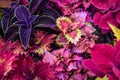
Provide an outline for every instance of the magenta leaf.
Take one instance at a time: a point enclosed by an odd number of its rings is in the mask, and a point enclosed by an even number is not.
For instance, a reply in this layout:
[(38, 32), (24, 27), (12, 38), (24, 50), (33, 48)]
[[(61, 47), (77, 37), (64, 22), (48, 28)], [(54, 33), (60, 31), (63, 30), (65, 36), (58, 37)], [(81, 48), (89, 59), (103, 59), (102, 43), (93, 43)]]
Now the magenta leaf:
[[(104, 77), (105, 74), (102, 72), (100, 72), (102, 71), (98, 69), (100, 68), (97, 68), (93, 61), (89, 59), (85, 59), (87, 60), (83, 60), (82, 62), (85, 67), (87, 67), (90, 71), (94, 72), (97, 76), (102, 77)], [(93, 68), (93, 66), (94, 66), (94, 67)]]
[(116, 19), (119, 24), (120, 22), (120, 12), (118, 12), (116, 16)]

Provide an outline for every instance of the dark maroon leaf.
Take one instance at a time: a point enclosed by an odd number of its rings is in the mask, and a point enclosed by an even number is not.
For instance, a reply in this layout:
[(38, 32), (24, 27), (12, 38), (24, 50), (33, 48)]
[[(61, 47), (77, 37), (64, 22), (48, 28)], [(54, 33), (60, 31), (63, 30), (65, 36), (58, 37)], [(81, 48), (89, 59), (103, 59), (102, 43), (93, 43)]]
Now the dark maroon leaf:
[(15, 25), (13, 25), (9, 27), (6, 31), (4, 37), (5, 40), (9, 40), (13, 38), (17, 35), (18, 35), (19, 29), (19, 27)]
[(29, 43), (31, 32), (32, 28), (31, 30), (31, 27), (27, 28), (29, 27), (21, 26), (20, 29), (20, 38), (23, 45), (25, 49), (26, 49)]
[(21, 21), (27, 21), (27, 20), (30, 16), (30, 14), (28, 10), (25, 6), (21, 5), (19, 6), (15, 9), (15, 14), (17, 19)]
[(55, 20), (60, 16), (58, 12), (56, 10), (48, 8), (48, 9), (45, 10), (43, 14), (53, 17)]
[(55, 25), (55, 20), (53, 20), (53, 18), (46, 16), (41, 16), (38, 21), (38, 23), (37, 27), (47, 27), (51, 28), (55, 27), (56, 23)]
[(40, 9), (43, 9), (47, 4), (49, 0), (42, 0), (42, 1), (39, 6)]
[(9, 21), (10, 17), (8, 16), (3, 16), (1, 22), (2, 27), (4, 32), (5, 32), (8, 27), (9, 23)]
[(41, 2), (41, 0), (32, 0), (30, 4), (30, 12), (33, 13), (37, 10), (38, 7)]

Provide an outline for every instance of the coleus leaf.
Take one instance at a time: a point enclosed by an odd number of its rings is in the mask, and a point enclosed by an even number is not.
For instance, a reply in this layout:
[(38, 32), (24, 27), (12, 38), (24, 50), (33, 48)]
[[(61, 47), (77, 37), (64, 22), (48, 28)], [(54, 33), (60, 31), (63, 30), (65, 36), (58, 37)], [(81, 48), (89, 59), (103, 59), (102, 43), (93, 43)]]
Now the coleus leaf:
[(28, 19), (28, 23), (31, 24), (37, 19), (38, 15), (33, 15)]
[(29, 0), (19, 0), (19, 3), (23, 5), (27, 6), (29, 2), (27, 1)]
[(8, 27), (9, 24), (10, 26), (10, 20), (13, 15), (13, 14), (16, 4), (17, 3), (13, 2), (11, 3), (11, 7), (7, 9), (3, 9), (3, 13), (5, 13), (5, 14), (2, 18), (1, 23), (4, 33)]
[(29, 24), (30, 25), (35, 21), (38, 16), (34, 15), (32, 16), (30, 16), (27, 21), (27, 23), (24, 21), (17, 21), (13, 24), (20, 26), (28, 26), (29, 28)]
[(11, 16), (11, 15), (16, 7), (18, 6), (16, 2), (11, 2), (11, 6), (12, 7), (3, 9), (3, 11), (7, 16)]
[(45, 27), (54, 28), (56, 24), (55, 23), (55, 22), (51, 17), (47, 16), (42, 16), (40, 17), (39, 18), (39, 19), (37, 27)]
[(25, 49), (26, 49), (29, 43), (31, 33), (32, 27), (28, 27), (30, 28), (23, 26), (21, 26), (20, 29), (20, 33), (19, 33), (21, 41)]
[(66, 34), (65, 35), (66, 39), (70, 42), (76, 45), (79, 40), (80, 39), (82, 34), (80, 29), (76, 29), (75, 31), (72, 31)]
[(5, 33), (4, 38), (6, 40), (8, 40), (16, 36), (17, 34), (18, 36), (19, 28), (19, 27), (15, 25), (11, 25), (7, 30)]
[(59, 30), (63, 32), (64, 35), (69, 29), (70, 27), (70, 25), (72, 22), (70, 18), (66, 17), (59, 17), (56, 21), (57, 26), (59, 29)]
[(39, 6), (40, 9), (46, 8), (44, 7), (48, 4), (49, 0), (42, 0), (42, 1)]
[(15, 12), (16, 18), (20, 21), (26, 21), (26, 23), (29, 17), (30, 17), (30, 13), (26, 7), (22, 5), (18, 6), (15, 10)]
[(58, 12), (55, 10), (50, 8), (46, 8), (48, 9), (44, 9), (46, 10), (42, 13), (51, 17), (53, 17), (54, 21), (55, 20), (60, 16)]
[(41, 2), (41, 0), (32, 0), (30, 3), (30, 12), (33, 14), (37, 9)]
[(108, 23), (109, 26), (113, 32), (115, 37), (118, 39), (116, 40), (120, 40), (120, 29), (110, 23)]
[(18, 26), (26, 26), (27, 25), (26, 22), (22, 21), (16, 21), (14, 24)]
[(5, 32), (8, 27), (9, 23), (9, 21), (10, 17), (6, 15), (7, 16), (3, 16), (1, 22), (2, 28), (4, 32)]
[(12, 17), (9, 22), (10, 24), (8, 25), (11, 25), (17, 22), (18, 21), (16, 17)]
[(94, 80), (108, 80), (108, 78), (106, 74), (103, 78), (98, 77)]
[(56, 39), (56, 44), (60, 46), (64, 46), (70, 43), (69, 42), (66, 38), (65, 38), (63, 34), (59, 34)]

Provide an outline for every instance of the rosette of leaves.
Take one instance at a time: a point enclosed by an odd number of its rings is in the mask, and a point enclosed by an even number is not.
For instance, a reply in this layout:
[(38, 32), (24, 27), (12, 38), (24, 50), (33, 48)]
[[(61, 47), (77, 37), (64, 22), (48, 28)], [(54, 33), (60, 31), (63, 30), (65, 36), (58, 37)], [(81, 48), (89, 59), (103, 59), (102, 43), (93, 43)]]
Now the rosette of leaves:
[(32, 29), (32, 23), (36, 20), (37, 16), (38, 15), (31, 15), (27, 9), (26, 7), (21, 5), (22, 6), (18, 6), (15, 11), (16, 18), (20, 21), (16, 22), (16, 23), (19, 27), (19, 35), (22, 43), (25, 49), (26, 48), (27, 48), (29, 41)]
[[(19, 4), (12, 9), (13, 10), (9, 9), (12, 12), (14, 12), (14, 15), (10, 15), (10, 13), (6, 13), (10, 16), (5, 16), (7, 15), (3, 16), (8, 18), (7, 19), (5, 18), (2, 19), (2, 27), (5, 34), (4, 36), (5, 40), (11, 40), (9, 39), (15, 40), (15, 37), (18, 36), (20, 38), (21, 42), (22, 43), (24, 48), (27, 49), (31, 35), (32, 33), (33, 35), (33, 31), (34, 33), (36, 29), (37, 31), (36, 27), (39, 28), (47, 27), (48, 28), (52, 28), (52, 29), (54, 28), (56, 24), (55, 23), (56, 20), (59, 15), (54, 9), (48, 8), (47, 7), (49, 6), (45, 5), (48, 3), (48, 0), (31, 0), (30, 4), (28, 6), (20, 5)], [(27, 8), (28, 7), (30, 8)]]

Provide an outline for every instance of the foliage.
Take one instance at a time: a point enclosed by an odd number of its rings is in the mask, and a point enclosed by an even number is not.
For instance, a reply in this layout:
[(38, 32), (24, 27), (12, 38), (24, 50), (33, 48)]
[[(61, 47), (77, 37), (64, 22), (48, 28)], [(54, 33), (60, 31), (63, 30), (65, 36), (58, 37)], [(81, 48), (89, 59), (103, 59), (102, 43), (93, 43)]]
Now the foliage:
[(120, 40), (119, 42), (120, 36), (120, 28), (119, 30), (120, 22), (120, 0), (7, 0), (4, 6), (1, 2), (5, 2), (5, 0), (0, 0), (0, 21), (1, 21), (0, 26), (0, 80), (119, 80), (120, 78)]

